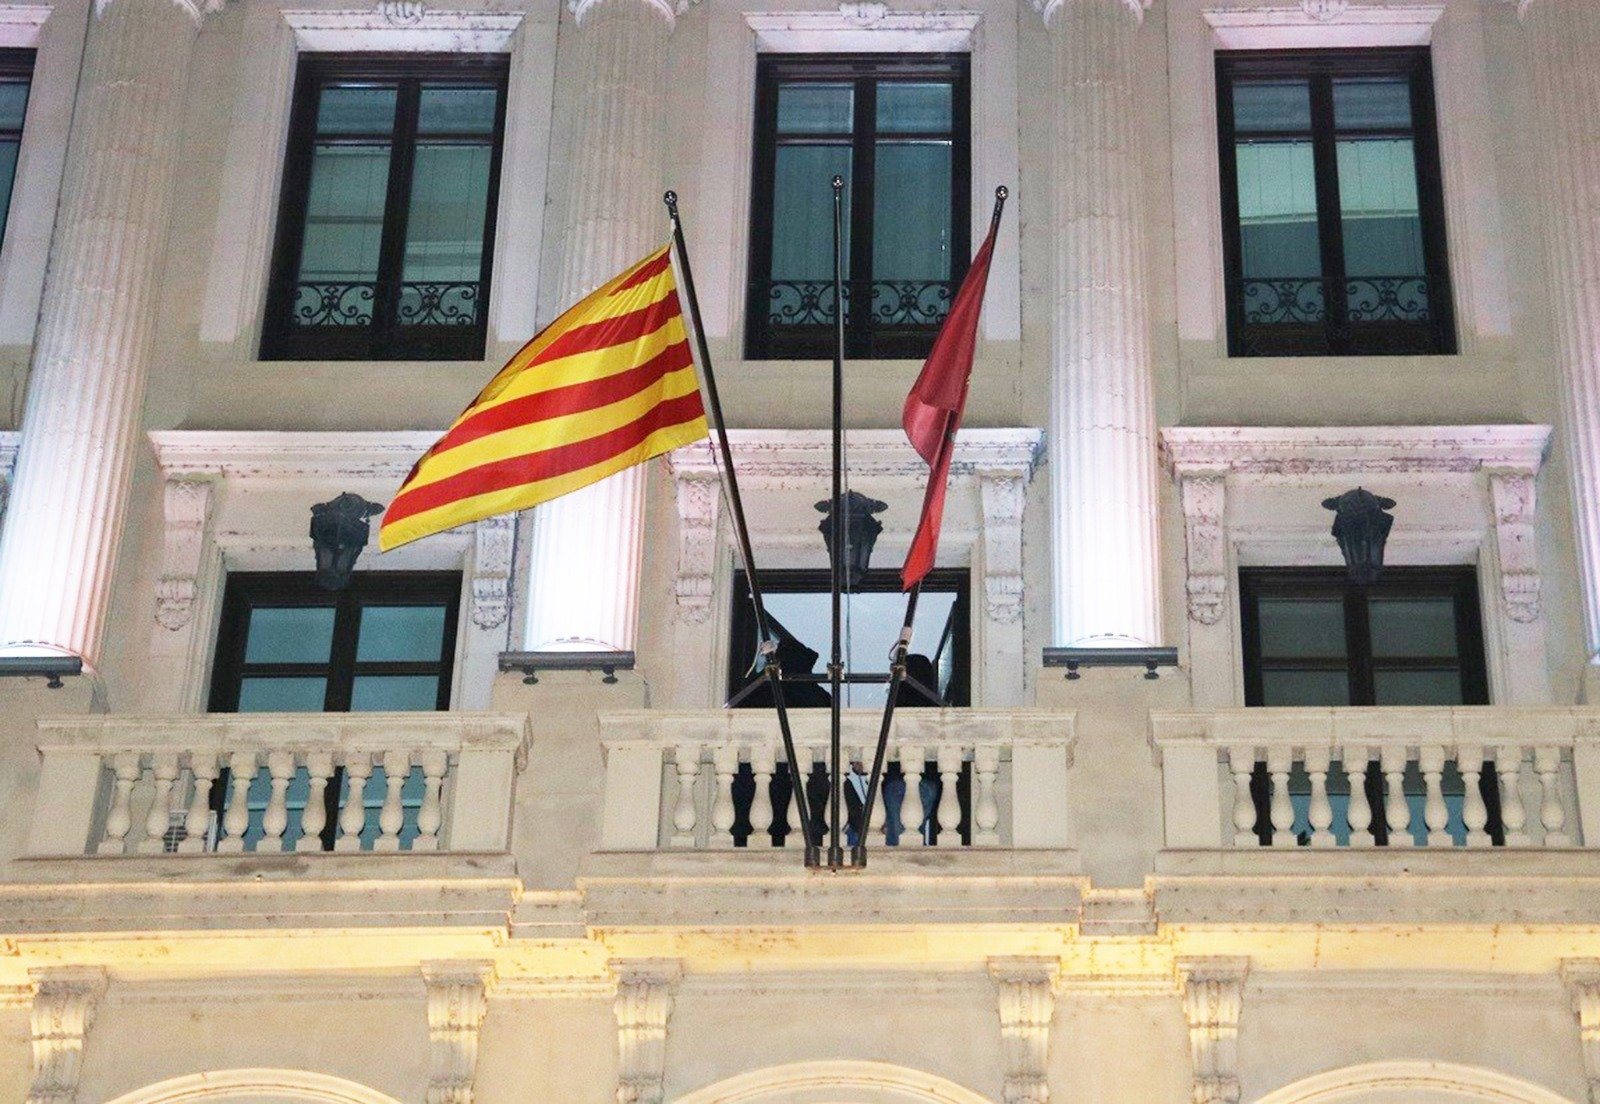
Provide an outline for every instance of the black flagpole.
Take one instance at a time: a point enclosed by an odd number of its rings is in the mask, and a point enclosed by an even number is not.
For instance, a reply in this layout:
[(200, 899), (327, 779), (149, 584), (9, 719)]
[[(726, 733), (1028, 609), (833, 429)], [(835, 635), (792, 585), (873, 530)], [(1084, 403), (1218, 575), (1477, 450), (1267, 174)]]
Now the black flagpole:
[(831, 763), (828, 866), (835, 871), (845, 865), (841, 837), (841, 794), (844, 774), (841, 751), (841, 724), (843, 659), (841, 641), (843, 572), (845, 532), (842, 497), (843, 443), (843, 369), (845, 314), (842, 247), (843, 177), (836, 174), (832, 179), (834, 219), (833, 235), (835, 331), (832, 385), (832, 456), (830, 530), (831, 649), (829, 668), (831, 695), (830, 755)]
[(781, 663), (775, 651), (755, 563), (710, 354), (704, 334), (696, 292), (674, 191), (668, 190), (663, 196), (670, 218), (692, 327), (694, 332), (712, 422), (722, 460), (721, 468), (729, 500), (738, 549), (743, 564), (754, 612), (758, 638), (758, 659), (764, 660), (764, 672), (773, 695), (804, 844), (805, 864), (809, 867), (819, 865), (818, 845), (804, 791), (806, 779), (799, 773), (796, 751), (784, 696)]

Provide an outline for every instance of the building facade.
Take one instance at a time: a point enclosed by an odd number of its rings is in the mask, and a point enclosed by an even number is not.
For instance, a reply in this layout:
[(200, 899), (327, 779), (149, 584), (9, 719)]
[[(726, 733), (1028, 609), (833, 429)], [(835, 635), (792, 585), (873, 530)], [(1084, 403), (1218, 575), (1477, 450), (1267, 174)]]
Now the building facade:
[[(1600, 1100), (1600, 715), (1600, 426), (1600, 3), (1584, 0), (168, 0), (0, 3), (0, 380), (5, 390), (0, 610), (0, 1094), (34, 1103), (1043, 1104), (1588, 1104)], [(827, 688), (796, 683), (792, 771), (769, 702), (747, 673), (755, 638), (716, 463), (696, 444), (519, 516), (491, 519), (382, 554), (362, 539), (417, 457), (536, 329), (669, 237), (662, 192), (677, 191), (756, 552), (790, 676), (823, 672), (832, 329), (843, 309), (849, 485), (884, 504), (871, 569), (847, 602), (850, 669), (881, 673), (902, 612), (894, 572), (915, 528), (927, 471), (899, 430), (900, 408), (1003, 184), (1007, 188), (936, 571), (925, 590), (888, 758), (863, 870), (806, 870), (795, 802), (826, 794)], [(845, 757), (870, 766), (885, 690), (869, 680), (847, 689)], [(832, 176), (845, 178), (845, 294), (832, 288)], [(604, 408), (574, 432), (626, 432)]]

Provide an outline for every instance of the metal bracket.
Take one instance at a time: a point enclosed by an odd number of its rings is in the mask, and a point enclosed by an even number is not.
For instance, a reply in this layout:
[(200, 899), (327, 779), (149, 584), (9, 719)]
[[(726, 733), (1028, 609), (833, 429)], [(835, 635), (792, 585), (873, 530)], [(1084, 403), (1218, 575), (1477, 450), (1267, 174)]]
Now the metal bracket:
[(63, 676), (78, 676), (82, 674), (83, 660), (76, 656), (21, 656), (17, 657), (0, 657), (0, 677), (47, 677), (46, 686), (51, 689), (63, 688)]
[(609, 685), (618, 683), (617, 670), (634, 670), (636, 658), (634, 651), (521, 651), (517, 652), (504, 652), (499, 655), (498, 666), (500, 671), (520, 671), (524, 674), (523, 682), (528, 685), (537, 684), (539, 671), (571, 670), (603, 672), (602, 682)]
[(1172, 647), (1109, 648), (1048, 647), (1043, 650), (1043, 664), (1046, 668), (1063, 667), (1067, 669), (1066, 678), (1073, 681), (1082, 677), (1078, 670), (1083, 667), (1145, 667), (1144, 679), (1150, 680), (1159, 679), (1158, 667), (1178, 667), (1177, 649)]

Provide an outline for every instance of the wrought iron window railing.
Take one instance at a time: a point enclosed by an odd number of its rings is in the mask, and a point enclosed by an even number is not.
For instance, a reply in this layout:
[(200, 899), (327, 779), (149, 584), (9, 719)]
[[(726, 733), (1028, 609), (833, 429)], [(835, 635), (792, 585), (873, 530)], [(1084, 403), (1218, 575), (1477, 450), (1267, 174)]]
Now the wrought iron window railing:
[(1232, 282), (1232, 341), (1237, 352), (1246, 355), (1432, 355), (1453, 351), (1448, 282), (1424, 275), (1246, 278)]
[[(853, 280), (844, 282), (845, 354), (857, 358), (911, 358), (925, 356), (949, 310), (958, 282), (951, 280)], [(838, 305), (832, 280), (757, 280), (751, 286), (748, 346), (753, 359), (818, 359), (832, 356)]]
[[(480, 281), (438, 282), (402, 282), (395, 314), (398, 324), (405, 326), (477, 326), (480, 322)], [(339, 282), (305, 281), (296, 284), (292, 323), (297, 327), (366, 326), (373, 322), (378, 286), (373, 282)]]

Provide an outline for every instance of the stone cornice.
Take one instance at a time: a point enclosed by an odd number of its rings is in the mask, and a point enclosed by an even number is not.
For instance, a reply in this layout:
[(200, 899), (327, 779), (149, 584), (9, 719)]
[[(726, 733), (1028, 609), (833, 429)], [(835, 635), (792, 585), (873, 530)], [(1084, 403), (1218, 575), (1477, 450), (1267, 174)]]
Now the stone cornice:
[(1107, 3), (1122, 7), (1132, 16), (1136, 23), (1142, 23), (1146, 12), (1151, 6), (1153, 0), (1030, 0), (1033, 7), (1040, 15), (1045, 25), (1049, 28), (1058, 11), (1073, 4), (1094, 3)]
[(507, 52), (512, 37), (524, 19), (522, 10), (435, 10), (420, 0), (381, 0), (375, 6), (353, 10), (284, 10), (281, 14), (294, 33), (297, 45), (302, 50), (346, 51), (355, 50), (412, 52), (419, 51)]
[(1474, 425), (1464, 426), (1295, 427), (1167, 427), (1161, 431), (1163, 458), (1169, 470), (1177, 477), (1199, 473), (1267, 475), (1352, 475), (1370, 473), (1468, 473), (1481, 470), (1536, 472), (1541, 465), (1552, 433), (1549, 425)]
[[(826, 478), (831, 466), (831, 439), (827, 430), (728, 430), (738, 476), (744, 482), (801, 477)], [(958, 433), (951, 473), (955, 476), (1007, 471), (1025, 476), (1032, 473), (1040, 453), (1042, 432), (1032, 428), (963, 429)], [(928, 469), (899, 429), (846, 431), (846, 461), (851, 478), (900, 478), (925, 481)], [(669, 453), (669, 464), (674, 476), (715, 476), (710, 443), (698, 443)]]
[[(164, 477), (222, 476), (230, 478), (403, 479), (419, 456), (439, 438), (436, 431), (363, 431), (335, 432), (253, 431), (171, 431), (153, 431), (148, 434)], [(0, 443), (0, 463), (5, 454)]]

